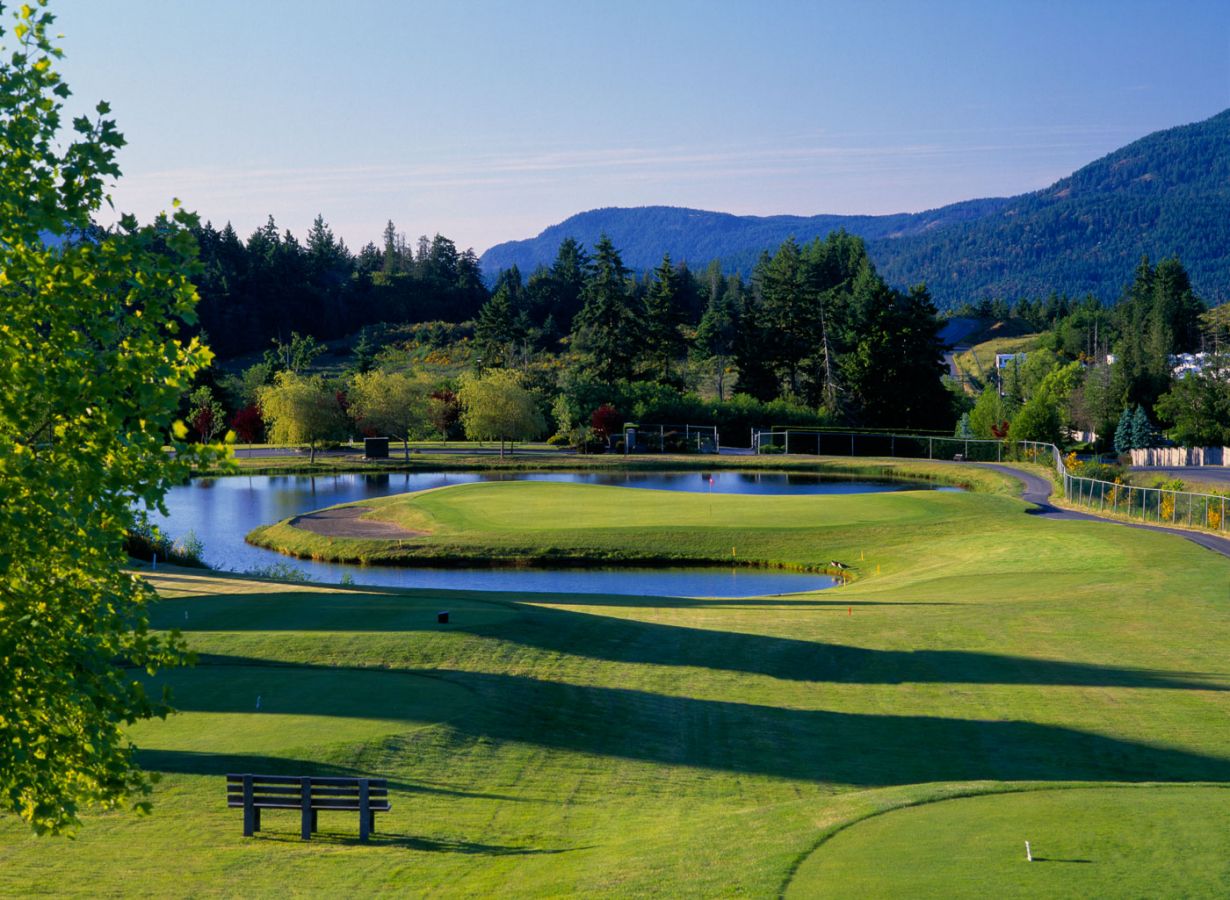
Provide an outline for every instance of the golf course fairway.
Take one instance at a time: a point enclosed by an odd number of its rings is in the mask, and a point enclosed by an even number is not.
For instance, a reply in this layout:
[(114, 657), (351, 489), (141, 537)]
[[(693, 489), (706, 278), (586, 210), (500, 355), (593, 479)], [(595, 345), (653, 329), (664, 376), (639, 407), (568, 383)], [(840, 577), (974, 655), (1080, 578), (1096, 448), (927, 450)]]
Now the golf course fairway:
[[(159, 774), (150, 817), (119, 811), (87, 815), (77, 840), (50, 846), (13, 820), (0, 821), (0, 893), (71, 895), (232, 895), (773, 896), (1225, 896), (1230, 880), (1226, 785), (1230, 785), (1230, 561), (1180, 538), (1106, 523), (1044, 520), (1007, 492), (909, 492), (799, 497), (684, 494), (579, 485), (515, 482), (466, 485), (368, 503), (370, 515), (416, 536), (391, 540), (331, 538), (280, 523), (253, 538), (291, 552), (379, 560), (385, 554), (511, 562), (685, 560), (807, 567), (846, 564), (850, 584), (812, 594), (743, 599), (491, 594), (296, 584), (175, 569), (146, 574), (164, 599), (151, 611), (154, 627), (182, 629), (199, 662), (152, 679), (173, 689), (177, 715), (131, 727), (144, 767)], [(268, 812), (256, 837), (243, 838), (240, 812), (225, 807), (225, 772), (367, 775), (388, 778), (393, 805), (369, 844), (359, 844), (354, 813), (321, 814), (319, 835), (301, 842), (297, 812)], [(1024, 840), (1041, 859), (1026, 862)]]

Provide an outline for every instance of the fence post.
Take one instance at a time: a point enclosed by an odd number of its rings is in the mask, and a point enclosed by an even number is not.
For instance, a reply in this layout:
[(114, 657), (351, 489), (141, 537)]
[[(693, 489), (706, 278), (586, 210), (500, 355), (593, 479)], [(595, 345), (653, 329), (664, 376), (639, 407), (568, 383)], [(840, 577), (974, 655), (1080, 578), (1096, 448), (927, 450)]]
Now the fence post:
[(928, 458), (929, 460), (933, 459), (933, 438), (928, 436)]
[(850, 454), (853, 458), (855, 454), (855, 434), (852, 432), (850, 436)]
[(784, 451), (786, 455), (789, 455), (789, 444), (790, 432), (787, 430), (785, 433), (785, 449)]

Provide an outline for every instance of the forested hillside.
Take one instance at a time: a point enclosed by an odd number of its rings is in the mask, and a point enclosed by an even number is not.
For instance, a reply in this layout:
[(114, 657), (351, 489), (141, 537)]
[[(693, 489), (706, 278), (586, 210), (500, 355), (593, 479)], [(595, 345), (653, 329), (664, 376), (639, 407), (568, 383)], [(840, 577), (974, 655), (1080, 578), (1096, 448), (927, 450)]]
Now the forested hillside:
[(1131, 268), (1144, 253), (1156, 259), (1180, 253), (1198, 294), (1216, 303), (1230, 298), (1230, 113), (1229, 109), (1205, 121), (1154, 133), (1094, 162), (1044, 190), (1011, 198), (968, 201), (921, 213), (880, 216), (751, 217), (668, 207), (612, 208), (584, 212), (546, 230), (536, 238), (497, 245), (482, 255), (481, 266), (488, 277), (514, 264), (526, 272), (551, 261), (565, 236), (591, 247), (604, 232), (623, 249), (628, 266), (642, 272), (656, 265), (664, 251), (698, 269), (718, 258), (724, 270), (748, 275), (760, 253), (792, 235), (803, 242), (841, 227), (866, 240), (871, 258), (889, 282), (900, 287), (926, 281), (941, 308), (986, 298), (1091, 293), (1107, 302), (1119, 298)]

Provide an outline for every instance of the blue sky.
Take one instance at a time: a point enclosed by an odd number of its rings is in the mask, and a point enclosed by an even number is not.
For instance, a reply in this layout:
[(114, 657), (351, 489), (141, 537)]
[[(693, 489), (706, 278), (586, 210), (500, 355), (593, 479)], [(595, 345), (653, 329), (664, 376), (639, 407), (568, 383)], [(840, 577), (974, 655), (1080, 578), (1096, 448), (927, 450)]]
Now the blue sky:
[(668, 204), (751, 214), (880, 213), (920, 210), (975, 197), (1034, 190), (1149, 131), (1206, 118), (1230, 106), (1230, 5), (1218, 2), (886, 2), (588, 2), (390, 2), (283, 0), (52, 0), (67, 57), (61, 67), (75, 94), (72, 109), (107, 98), (129, 143), (120, 156), (125, 175), (114, 192), (117, 206), (146, 218), (177, 197), (217, 224), (230, 220), (245, 236), (269, 215), (301, 235), (318, 211), (353, 248), (377, 238), (388, 218), (410, 237), (439, 232), (481, 252), (495, 242), (529, 236), (577, 211), (600, 206)]

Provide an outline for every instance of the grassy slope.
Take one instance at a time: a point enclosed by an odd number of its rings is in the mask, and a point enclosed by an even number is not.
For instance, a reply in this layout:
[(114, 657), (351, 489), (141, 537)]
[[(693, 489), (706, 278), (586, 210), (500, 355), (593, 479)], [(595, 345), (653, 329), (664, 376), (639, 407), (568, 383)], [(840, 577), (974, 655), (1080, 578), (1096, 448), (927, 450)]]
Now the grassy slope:
[[(197, 894), (288, 893), (774, 894), (828, 831), (878, 810), (962, 791), (1056, 783), (1230, 782), (1225, 730), (1230, 684), (1223, 657), (1230, 634), (1230, 563), (1177, 538), (1102, 523), (1038, 521), (1006, 497), (912, 493), (880, 497), (812, 497), (795, 512), (821, 524), (791, 531), (772, 521), (739, 533), (780, 557), (865, 554), (863, 581), (814, 596), (731, 601), (456, 594), (283, 585), (224, 577), (160, 573), (157, 625), (183, 627), (202, 658), (198, 668), (170, 675), (183, 714), (133, 728), (148, 767), (163, 772), (154, 817), (92, 816), (80, 840), (68, 845), (36, 840), (11, 821), (0, 822), (0, 892)], [(385, 773), (395, 784), (394, 807), (372, 847), (354, 845), (351, 816), (322, 817), (323, 839), (300, 845), (294, 814), (270, 815), (259, 839), (243, 840), (238, 814), (221, 806), (223, 771), (247, 770)], [(575, 535), (730, 542), (730, 534), (703, 523), (671, 532), (630, 493), (612, 500), (621, 528), (586, 531), (601, 504), (555, 511)], [(547, 534), (561, 523), (533, 519), (499, 483), (486, 496), (441, 490), (431, 502), (456, 501), (459, 518)], [(1063, 807), (1033, 812), (1057, 834), (1080, 835), (1099, 872), (1111, 846), (1099, 837), (1126, 813), (1108, 797), (1079, 830)], [(1225, 878), (1224, 824), (1176, 798), (1193, 826), (1191, 870)], [(1144, 854), (1137, 865), (1113, 863), (1121, 893), (1153, 894), (1172, 869)], [(774, 498), (713, 497), (716, 522), (741, 503)], [(949, 865), (927, 852), (905, 861), (923, 872)], [(454, 623), (438, 627), (434, 612), (451, 609)]]
[(971, 349), (955, 356), (956, 365), (969, 381), (980, 389), (986, 386), (994, 377), (996, 355), (1002, 353), (1027, 352), (1036, 348), (1040, 334), (1016, 334), (1009, 337), (992, 337), (971, 347)]

